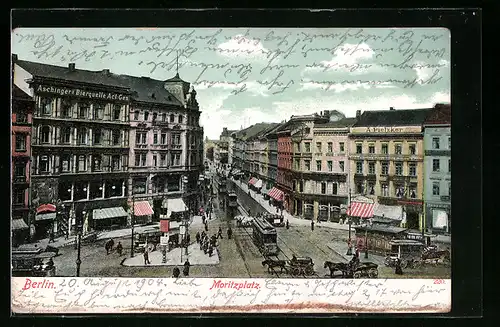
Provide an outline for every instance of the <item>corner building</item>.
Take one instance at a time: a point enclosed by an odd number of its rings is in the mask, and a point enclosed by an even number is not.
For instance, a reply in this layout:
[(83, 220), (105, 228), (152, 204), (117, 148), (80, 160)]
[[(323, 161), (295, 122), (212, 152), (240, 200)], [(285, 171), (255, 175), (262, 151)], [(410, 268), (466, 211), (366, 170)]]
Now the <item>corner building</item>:
[(373, 111), (367, 111), (362, 114), (358, 113), (358, 121), (352, 126), (349, 136), (349, 156), (351, 175), (351, 190), (353, 195), (363, 195), (373, 199), (378, 203), (387, 206), (402, 207), (403, 217), (401, 217), (403, 227), (411, 229), (421, 228), (423, 215), (423, 196), (424, 174), (423, 161), (424, 157), (423, 124), (430, 109), (397, 110), (390, 108), (389, 110)]

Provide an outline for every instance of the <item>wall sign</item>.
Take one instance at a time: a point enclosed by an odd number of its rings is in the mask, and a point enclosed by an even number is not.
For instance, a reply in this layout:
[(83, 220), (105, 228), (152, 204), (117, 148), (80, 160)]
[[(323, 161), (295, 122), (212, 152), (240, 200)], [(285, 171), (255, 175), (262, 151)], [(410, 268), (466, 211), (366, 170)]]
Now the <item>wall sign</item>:
[(129, 96), (121, 94), (109, 92), (95, 91), (88, 91), (80, 89), (74, 88), (70, 88), (58, 87), (50, 86), (38, 85), (35, 92), (41, 92), (46, 93), (57, 94), (63, 96), (72, 96), (83, 97), (92, 99), (111, 100), (129, 101)]
[(367, 134), (371, 133), (372, 134), (394, 134), (417, 133), (421, 133), (423, 129), (419, 126), (376, 126), (372, 127), (355, 127), (351, 128), (351, 133)]

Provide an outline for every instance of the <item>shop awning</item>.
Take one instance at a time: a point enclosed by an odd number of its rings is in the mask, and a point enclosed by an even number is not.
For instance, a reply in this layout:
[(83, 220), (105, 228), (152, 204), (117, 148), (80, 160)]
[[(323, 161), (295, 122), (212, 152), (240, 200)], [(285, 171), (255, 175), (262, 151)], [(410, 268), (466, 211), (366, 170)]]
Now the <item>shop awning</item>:
[(126, 217), (128, 216), (127, 212), (122, 208), (124, 207), (110, 207), (112, 208), (95, 209), (93, 212), (93, 219), (95, 220), (108, 219), (122, 217)]
[(12, 230), (18, 230), (29, 229), (28, 225), (25, 223), (23, 219), (13, 219), (12, 222)]
[(401, 221), (403, 218), (403, 210), (402, 206), (391, 206), (380, 204), (375, 204), (374, 207), (373, 216), (378, 217)]
[(36, 212), (37, 214), (43, 212), (56, 212), (56, 206), (53, 204), (41, 204), (36, 210)]
[(369, 218), (373, 216), (374, 208), (374, 204), (372, 203), (356, 202), (351, 202), (350, 207), (347, 211), (347, 215), (354, 217), (367, 218)]
[(283, 201), (284, 196), (284, 192), (275, 187), (273, 187), (268, 193), (269, 196), (274, 199), (278, 201)]
[(253, 177), (249, 180), (248, 184), (253, 185), (257, 182), (257, 178)]
[(261, 193), (264, 194), (268, 194), (269, 189), (267, 189), (266, 185), (263, 185), (262, 190), (261, 188)]
[(56, 213), (54, 212), (50, 212), (52, 213), (48, 213), (38, 214), (35, 216), (35, 220), (37, 221), (48, 220), (54, 220), (56, 217)]
[(171, 213), (174, 212), (184, 212), (188, 210), (182, 198), (175, 198), (171, 199), (168, 199), (167, 202), (167, 217), (170, 217)]
[(254, 185), (256, 188), (260, 188), (264, 185), (263, 184), (262, 180), (258, 179), (257, 180)]
[(134, 203), (134, 215), (137, 216), (145, 216), (152, 215), (153, 213), (153, 211), (148, 201), (140, 201)]

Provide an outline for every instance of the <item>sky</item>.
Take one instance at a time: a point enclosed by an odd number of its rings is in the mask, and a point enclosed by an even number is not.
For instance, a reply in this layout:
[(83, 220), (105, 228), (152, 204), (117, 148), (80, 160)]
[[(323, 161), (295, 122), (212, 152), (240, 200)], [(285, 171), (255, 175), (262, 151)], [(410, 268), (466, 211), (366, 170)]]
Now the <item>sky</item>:
[(77, 68), (89, 70), (109, 69), (112, 73), (151, 77), (160, 80), (171, 78), (178, 72), (182, 79), (193, 84), (197, 92), (197, 98), (202, 112), (200, 122), (208, 139), (218, 139), (223, 127), (234, 130), (262, 122), (280, 122), (288, 119), (293, 115), (311, 114), (325, 110), (337, 110), (352, 118), (358, 110), (429, 108), (436, 103), (450, 103), (450, 31), (442, 28), (415, 28), (407, 29), (373, 28), (369, 29), (353, 28), (262, 28), (256, 29), (240, 28), (119, 28), (113, 29), (84, 28), (19, 28), (12, 31), (12, 53), (18, 54), (18, 59), (64, 66), (73, 61)]

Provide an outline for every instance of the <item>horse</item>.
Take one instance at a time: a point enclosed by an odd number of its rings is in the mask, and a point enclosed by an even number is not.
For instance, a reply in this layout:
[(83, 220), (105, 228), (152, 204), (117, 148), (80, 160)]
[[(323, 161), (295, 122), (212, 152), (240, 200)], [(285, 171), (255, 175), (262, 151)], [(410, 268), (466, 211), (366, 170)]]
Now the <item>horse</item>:
[(113, 249), (114, 245), (114, 241), (115, 240), (112, 239), (108, 240), (105, 244), (105, 248), (108, 255)]
[(284, 269), (286, 272), (286, 262), (283, 260), (277, 260), (267, 259), (263, 261), (262, 262), (262, 266), (268, 266), (268, 272), (270, 273), (272, 268), (273, 269), (277, 267), (281, 269), (280, 270), (282, 273)]
[(334, 276), (335, 271), (340, 271), (342, 274), (342, 276), (345, 276), (346, 272), (348, 269), (348, 264), (344, 263), (336, 263), (328, 261), (325, 261), (324, 266), (324, 268), (328, 268), (330, 271), (330, 277), (333, 278)]

